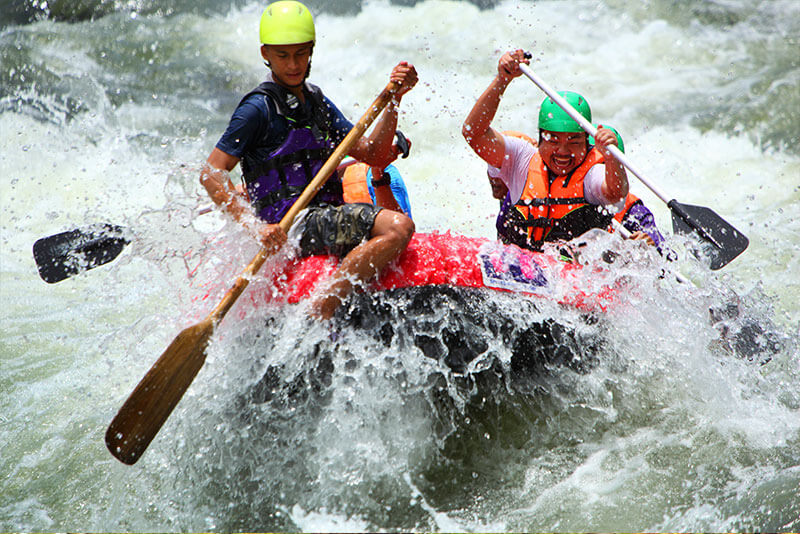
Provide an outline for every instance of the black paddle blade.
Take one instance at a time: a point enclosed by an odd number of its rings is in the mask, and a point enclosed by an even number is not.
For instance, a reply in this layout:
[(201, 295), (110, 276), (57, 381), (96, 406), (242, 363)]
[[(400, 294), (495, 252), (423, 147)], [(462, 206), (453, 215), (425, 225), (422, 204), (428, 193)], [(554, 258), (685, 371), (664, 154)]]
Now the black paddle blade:
[(33, 246), (33, 254), (41, 278), (48, 283), (55, 283), (85, 271), (107, 263), (115, 259), (130, 241), (126, 238), (122, 227), (108, 224), (98, 224), (81, 229), (64, 232), (37, 240)]
[(712, 210), (706, 207), (678, 203), (674, 198), (667, 204), (672, 212), (673, 230), (677, 233), (686, 235), (694, 233), (713, 246), (707, 248), (708, 258), (711, 270), (717, 270), (726, 265), (744, 251), (748, 246), (749, 242), (748, 238)]

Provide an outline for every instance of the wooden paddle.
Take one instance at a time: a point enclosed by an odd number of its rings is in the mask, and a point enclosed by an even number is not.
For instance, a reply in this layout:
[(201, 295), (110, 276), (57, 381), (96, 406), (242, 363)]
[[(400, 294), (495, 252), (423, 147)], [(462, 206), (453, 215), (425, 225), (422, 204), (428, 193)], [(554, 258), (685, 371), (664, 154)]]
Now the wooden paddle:
[[(710, 268), (715, 271), (726, 265), (740, 254), (747, 248), (749, 241), (747, 237), (709, 208), (681, 203), (671, 198), (650, 182), (643, 175), (616, 146), (611, 145), (607, 147), (612, 154), (645, 185), (653, 191), (671, 210), (674, 231), (683, 234), (693, 233), (713, 246), (706, 247)], [(589, 135), (596, 136), (598, 130), (540, 78), (526, 64), (521, 64), (519, 69), (574, 119)]]
[[(235, 282), (219, 304), (203, 321), (187, 328), (179, 334), (138, 384), (109, 425), (105, 437), (106, 445), (111, 453), (122, 462), (131, 465), (139, 459), (190, 385), (204, 363), (206, 347), (216, 326), (231, 308), (270, 253), (263, 247)], [(304, 209), (348, 152), (387, 104), (399, 86), (391, 81), (384, 89), (322, 167), (279, 223), (287, 232), (298, 212)]]

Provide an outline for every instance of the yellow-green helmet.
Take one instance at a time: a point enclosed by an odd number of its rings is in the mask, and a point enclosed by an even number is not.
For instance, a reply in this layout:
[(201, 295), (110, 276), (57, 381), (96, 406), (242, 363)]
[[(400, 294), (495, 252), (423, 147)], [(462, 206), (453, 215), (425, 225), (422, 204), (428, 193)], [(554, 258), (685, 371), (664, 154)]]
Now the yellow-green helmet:
[[(538, 129), (556, 132), (583, 132), (582, 127), (550, 97), (546, 97), (541, 104), (538, 122)], [(588, 103), (583, 96), (577, 93), (568, 91), (558, 93), (588, 121), (591, 122), (591, 111)]]
[(260, 22), (260, 39), (263, 44), (272, 45), (284, 45), (297, 44), (315, 41), (315, 29), (312, 15), (306, 6), (296, 0), (282, 0), (269, 4), (262, 14)]

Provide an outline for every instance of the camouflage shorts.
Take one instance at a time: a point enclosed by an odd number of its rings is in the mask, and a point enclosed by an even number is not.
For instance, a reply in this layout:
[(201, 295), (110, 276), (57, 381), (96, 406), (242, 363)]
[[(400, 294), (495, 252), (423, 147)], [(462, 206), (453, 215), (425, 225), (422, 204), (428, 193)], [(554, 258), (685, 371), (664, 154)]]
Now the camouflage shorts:
[(353, 203), (340, 206), (325, 205), (310, 207), (302, 222), (303, 227), (299, 243), (301, 257), (319, 254), (331, 254), (343, 257), (359, 244), (370, 237), (376, 216), (382, 208), (364, 203)]

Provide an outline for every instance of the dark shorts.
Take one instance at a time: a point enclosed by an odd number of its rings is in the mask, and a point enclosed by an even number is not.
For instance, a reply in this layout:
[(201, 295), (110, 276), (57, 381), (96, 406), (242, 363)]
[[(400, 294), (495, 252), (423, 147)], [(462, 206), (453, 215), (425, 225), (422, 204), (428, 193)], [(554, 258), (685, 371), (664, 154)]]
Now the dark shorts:
[(303, 228), (299, 244), (301, 256), (308, 256), (318, 254), (331, 254), (342, 257), (362, 242), (370, 237), (376, 216), (382, 208), (366, 203), (352, 203), (339, 206), (325, 205), (310, 207), (303, 221)]

